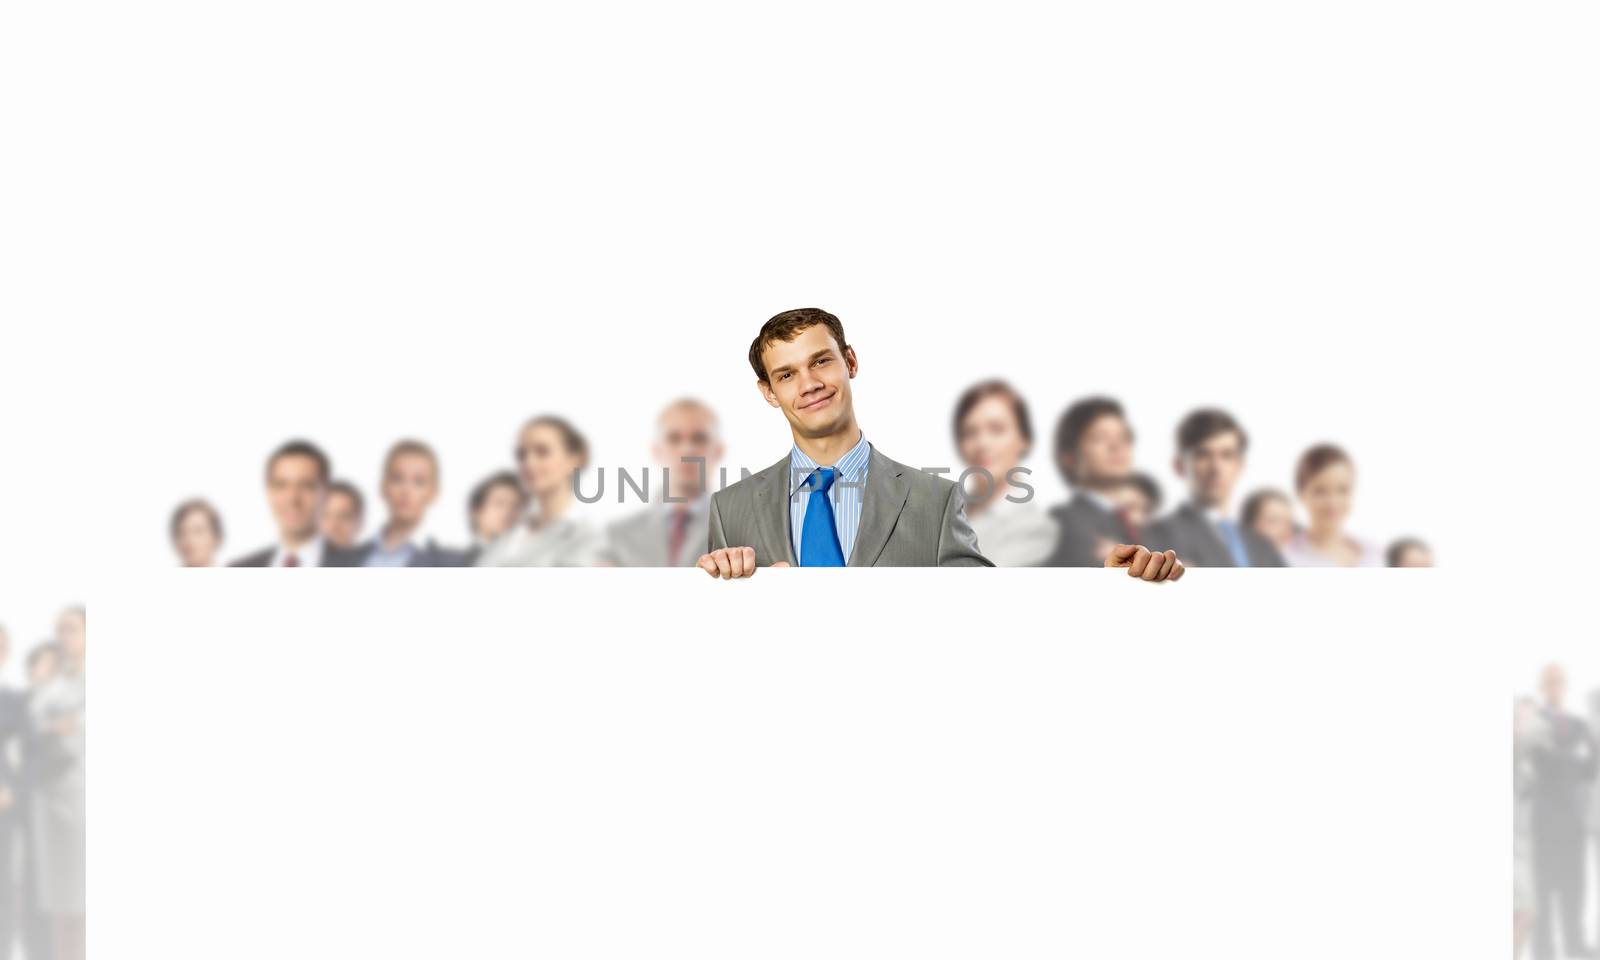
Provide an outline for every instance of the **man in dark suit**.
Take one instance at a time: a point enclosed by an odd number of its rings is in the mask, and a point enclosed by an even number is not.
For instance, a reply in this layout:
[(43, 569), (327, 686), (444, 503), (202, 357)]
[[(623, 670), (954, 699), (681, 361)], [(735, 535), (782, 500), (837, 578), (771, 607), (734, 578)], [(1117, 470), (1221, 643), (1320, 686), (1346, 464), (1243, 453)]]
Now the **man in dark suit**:
[(1108, 397), (1089, 397), (1072, 404), (1058, 421), (1054, 441), (1056, 465), (1074, 493), (1068, 502), (1049, 511), (1058, 526), (1057, 548), (1041, 565), (1101, 567), (1112, 545), (1139, 543), (1141, 533), (1116, 501), (1116, 495), (1132, 474), (1133, 435), (1120, 404)]
[(1582, 718), (1562, 710), (1567, 680), (1561, 667), (1551, 663), (1541, 674), (1541, 687), (1545, 702), (1540, 713), (1549, 731), (1546, 744), (1532, 753), (1533, 783), (1530, 804), (1530, 828), (1533, 851), (1536, 928), (1534, 938), (1534, 956), (1540, 960), (1553, 960), (1556, 955), (1554, 938), (1559, 917), (1564, 955), (1570, 958), (1596, 956), (1584, 941), (1585, 821), (1588, 791), (1600, 765), (1595, 736)]
[(1189, 486), (1189, 499), (1171, 513), (1151, 524), (1144, 533), (1146, 544), (1154, 549), (1172, 549), (1189, 566), (1212, 567), (1284, 567), (1283, 557), (1269, 541), (1230, 515), (1230, 502), (1243, 468), (1248, 439), (1240, 424), (1226, 411), (1204, 408), (1190, 413), (1179, 425), (1174, 470)]
[[(780, 461), (711, 495), (708, 549), (696, 564), (712, 576), (730, 579), (751, 576), (758, 566), (994, 566), (982, 553), (964, 511), (962, 492), (954, 482), (891, 460), (867, 441), (855, 418), (851, 382), (859, 372), (858, 360), (836, 316), (820, 309), (806, 308), (779, 313), (764, 324), (747, 355), (763, 399), (787, 419), (793, 445)], [(1172, 554), (1154, 554), (1134, 544), (1124, 544), (1106, 565), (1126, 568), (1130, 574), (1151, 581), (1179, 578), (1183, 569)]]
[(330, 482), (331, 469), (327, 456), (311, 442), (294, 440), (281, 445), (268, 459), (265, 472), (267, 499), (279, 532), (279, 543), (234, 561), (231, 565), (238, 567), (346, 567), (359, 565), (362, 553), (335, 546), (324, 539), (319, 529), (320, 515)]
[(380, 487), (388, 512), (387, 518), (374, 538), (359, 548), (359, 565), (367, 567), (452, 567), (465, 565), (465, 554), (440, 547), (431, 540), (416, 542), (427, 512), (437, 495), (439, 484), (438, 458), (432, 448), (419, 440), (401, 440), (392, 446), (385, 458)]

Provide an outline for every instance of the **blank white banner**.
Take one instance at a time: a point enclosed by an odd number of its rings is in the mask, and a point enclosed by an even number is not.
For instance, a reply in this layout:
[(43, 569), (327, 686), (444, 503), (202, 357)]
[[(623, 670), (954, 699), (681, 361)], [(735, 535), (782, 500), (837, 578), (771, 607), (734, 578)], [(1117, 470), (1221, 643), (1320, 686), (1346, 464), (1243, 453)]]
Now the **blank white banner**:
[(1102, 570), (764, 570), (749, 582), (714, 582), (697, 571), (158, 571), (107, 588), (97, 606), (96, 757), (91, 806), (92, 941), (133, 957), (828, 957), (1461, 956), (1497, 953), (1507, 940), (1506, 681), (1494, 654), (1461, 641), (1449, 624), (1470, 614), (1438, 574), (1389, 571), (1194, 571), (1180, 584), (1148, 585)]

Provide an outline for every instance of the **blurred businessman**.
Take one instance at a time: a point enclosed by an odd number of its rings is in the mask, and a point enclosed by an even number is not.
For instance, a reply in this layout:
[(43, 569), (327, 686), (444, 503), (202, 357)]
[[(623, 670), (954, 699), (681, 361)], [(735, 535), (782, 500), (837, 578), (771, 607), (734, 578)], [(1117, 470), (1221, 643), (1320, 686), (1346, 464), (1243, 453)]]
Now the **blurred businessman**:
[(1118, 507), (1115, 497), (1132, 473), (1133, 433), (1118, 401), (1105, 397), (1089, 397), (1069, 406), (1058, 422), (1054, 439), (1055, 462), (1073, 494), (1067, 503), (1049, 511), (1057, 526), (1056, 547), (1043, 566), (1100, 566), (1113, 544), (1134, 542), (1139, 534), (1126, 510)]
[(1230, 515), (1233, 492), (1244, 468), (1248, 439), (1242, 427), (1225, 410), (1201, 409), (1188, 414), (1179, 425), (1174, 470), (1188, 485), (1188, 500), (1152, 525), (1144, 533), (1146, 544), (1154, 549), (1173, 549), (1187, 565), (1205, 567), (1282, 567), (1285, 563), (1275, 547), (1259, 534)]
[(345, 480), (334, 480), (329, 484), (321, 515), (320, 529), (326, 542), (342, 549), (354, 549), (358, 546), (364, 523), (364, 498), (359, 488)]
[(717, 418), (709, 406), (696, 399), (682, 398), (668, 405), (659, 415), (652, 457), (663, 470), (659, 496), (648, 506), (608, 526), (600, 563), (607, 565), (637, 567), (694, 566), (709, 533), (709, 478), (716, 473), (724, 453)]
[(430, 539), (422, 540), (422, 529), (427, 511), (437, 496), (439, 484), (438, 458), (432, 448), (421, 441), (408, 439), (393, 444), (385, 458), (380, 487), (388, 513), (387, 519), (375, 537), (361, 548), (361, 565), (368, 567), (451, 567), (464, 565), (465, 555), (441, 547)]
[(330, 478), (330, 464), (326, 455), (315, 445), (303, 440), (295, 440), (284, 444), (272, 453), (267, 462), (265, 473), (267, 500), (278, 529), (278, 542), (273, 545), (234, 561), (233, 566), (254, 567), (345, 567), (359, 565), (360, 552), (341, 548), (326, 541), (319, 529), (319, 521)]
[(1534, 774), (1529, 816), (1533, 849), (1536, 924), (1533, 955), (1541, 960), (1552, 960), (1556, 956), (1555, 937), (1559, 925), (1563, 950), (1566, 957), (1592, 957), (1584, 932), (1585, 844), (1586, 792), (1600, 765), (1595, 736), (1583, 719), (1564, 710), (1567, 678), (1560, 665), (1550, 664), (1541, 674), (1540, 685), (1544, 700), (1541, 715), (1548, 729), (1548, 744), (1532, 756)]

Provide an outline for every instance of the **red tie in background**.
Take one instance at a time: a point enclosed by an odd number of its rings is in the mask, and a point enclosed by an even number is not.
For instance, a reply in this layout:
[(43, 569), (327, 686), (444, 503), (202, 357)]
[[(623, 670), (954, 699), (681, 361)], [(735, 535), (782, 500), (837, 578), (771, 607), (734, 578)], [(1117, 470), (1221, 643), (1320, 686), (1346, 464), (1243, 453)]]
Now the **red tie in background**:
[(1131, 521), (1131, 515), (1127, 509), (1119, 507), (1114, 512), (1124, 532), (1127, 543), (1136, 543), (1139, 537), (1139, 530)]
[(668, 564), (675, 566), (679, 564), (679, 558), (684, 542), (689, 515), (687, 509), (676, 508), (670, 521), (668, 548)]
[(283, 564), (286, 567), (299, 567), (299, 562), (298, 557), (292, 553), (285, 557)]

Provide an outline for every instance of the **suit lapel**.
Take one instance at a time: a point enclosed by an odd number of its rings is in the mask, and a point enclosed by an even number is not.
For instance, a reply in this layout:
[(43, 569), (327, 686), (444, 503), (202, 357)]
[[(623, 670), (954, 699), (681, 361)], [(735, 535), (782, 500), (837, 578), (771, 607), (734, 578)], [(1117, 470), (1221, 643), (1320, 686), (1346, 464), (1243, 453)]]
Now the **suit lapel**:
[(857, 537), (847, 565), (851, 567), (869, 567), (874, 565), (884, 549), (908, 498), (910, 483), (903, 475), (904, 467), (879, 453), (874, 446), (869, 451), (868, 473)]
[(786, 455), (782, 460), (763, 471), (762, 475), (752, 476), (758, 500), (755, 511), (757, 528), (764, 556), (770, 558), (784, 557), (791, 566), (799, 566), (789, 533), (790, 519), (789, 488), (790, 459)]
[(1196, 557), (1194, 563), (1205, 566), (1233, 566), (1232, 552), (1215, 526), (1206, 515), (1191, 504), (1185, 504), (1181, 509), (1187, 516), (1197, 535), (1211, 546), (1212, 555), (1207, 557)]

